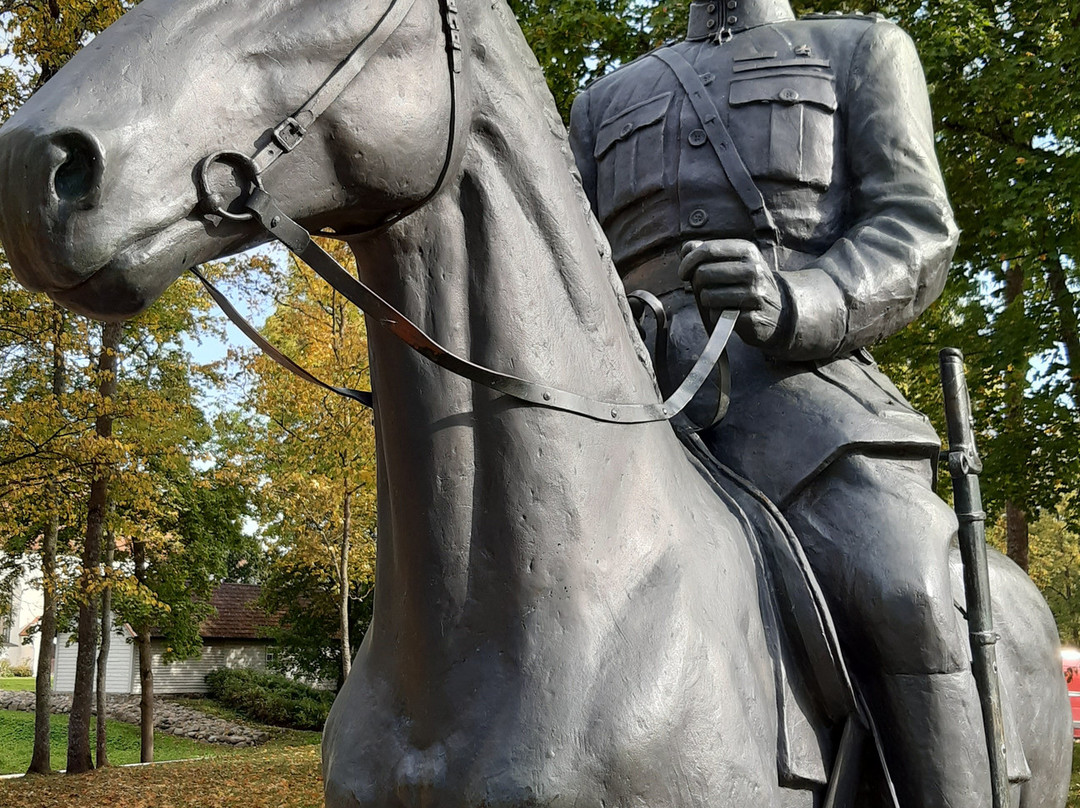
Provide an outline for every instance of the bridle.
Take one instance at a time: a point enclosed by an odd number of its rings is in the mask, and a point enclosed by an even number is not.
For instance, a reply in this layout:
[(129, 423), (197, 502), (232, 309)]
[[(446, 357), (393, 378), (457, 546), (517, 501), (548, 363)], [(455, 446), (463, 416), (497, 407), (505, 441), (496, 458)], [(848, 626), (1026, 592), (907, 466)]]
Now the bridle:
[[(688, 376), (665, 401), (630, 403), (606, 402), (531, 381), (476, 364), (443, 347), (405, 315), (346, 270), (312, 239), (309, 232), (283, 212), (263, 185), (262, 176), (267, 169), (298, 146), (317, 119), (349, 85), (403, 21), (416, 0), (392, 0), (376, 24), (301, 107), (274, 127), (252, 156), (231, 150), (218, 151), (204, 158), (196, 168), (196, 183), (203, 216), (235, 221), (255, 221), (308, 265), (338, 292), (415, 351), (446, 370), (495, 391), (541, 407), (568, 412), (609, 423), (644, 423), (673, 420), (688, 405), (721, 359), (739, 312), (723, 312)], [(454, 160), (462, 50), (457, 0), (439, 0), (450, 76), (450, 119), (445, 158), (434, 188), (421, 199), (374, 224), (346, 232), (317, 232), (321, 236), (344, 239), (381, 231), (423, 207), (445, 187)], [(298, 377), (369, 407), (373, 406), (372, 393), (324, 383), (271, 345), (196, 268), (190, 269), (229, 318), (270, 358)], [(249, 186), (241, 213), (230, 210), (228, 202), (212, 188), (211, 168), (218, 163), (232, 167)], [(659, 345), (666, 325), (662, 304), (648, 292), (636, 292), (632, 295), (655, 316)], [(682, 417), (677, 425), (687, 430), (698, 428)]]

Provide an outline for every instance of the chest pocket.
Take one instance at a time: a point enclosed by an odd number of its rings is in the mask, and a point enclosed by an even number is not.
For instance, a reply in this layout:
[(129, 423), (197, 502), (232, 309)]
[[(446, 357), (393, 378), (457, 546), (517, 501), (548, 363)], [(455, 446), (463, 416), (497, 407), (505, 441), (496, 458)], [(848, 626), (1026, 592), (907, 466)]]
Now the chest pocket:
[(597, 212), (601, 223), (628, 205), (664, 189), (664, 133), (667, 111), (674, 93), (668, 92), (637, 104), (604, 121), (597, 130), (594, 152), (597, 169)]
[(731, 82), (729, 100), (731, 108), (729, 129), (752, 175), (757, 177), (796, 182), (824, 189), (830, 185), (836, 148), (835, 136), (837, 101), (834, 77), (829, 74), (811, 74), (786, 71), (772, 75), (760, 75), (736, 79)]

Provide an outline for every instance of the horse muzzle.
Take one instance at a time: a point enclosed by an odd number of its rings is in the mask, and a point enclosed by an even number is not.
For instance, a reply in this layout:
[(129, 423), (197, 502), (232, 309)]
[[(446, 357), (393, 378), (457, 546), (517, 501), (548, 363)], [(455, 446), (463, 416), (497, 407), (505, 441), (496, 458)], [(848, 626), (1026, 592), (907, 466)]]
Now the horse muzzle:
[(87, 280), (110, 259), (113, 251), (106, 245), (108, 228), (98, 209), (106, 170), (105, 149), (92, 133), (69, 127), (40, 133), (14, 120), (0, 131), (0, 238), (17, 279), (31, 290), (53, 292), (74, 288)]

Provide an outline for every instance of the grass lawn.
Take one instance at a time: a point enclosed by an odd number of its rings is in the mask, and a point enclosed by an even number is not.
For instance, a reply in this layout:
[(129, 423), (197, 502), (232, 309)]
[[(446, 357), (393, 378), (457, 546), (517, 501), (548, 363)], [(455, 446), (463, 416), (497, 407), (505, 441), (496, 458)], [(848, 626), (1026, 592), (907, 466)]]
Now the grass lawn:
[[(25, 771), (31, 759), (33, 745), (34, 713), (17, 711), (0, 711), (0, 775)], [(137, 726), (115, 721), (108, 721), (108, 749), (110, 762), (117, 765), (138, 762), (140, 755), (140, 730)], [(175, 760), (210, 755), (219, 755), (227, 751), (227, 747), (202, 743), (158, 732), (155, 736), (155, 760)], [(68, 715), (53, 715), (51, 724), (52, 767), (58, 770), (65, 768), (68, 724)], [(94, 749), (96, 735), (92, 720), (90, 746)]]
[(35, 677), (0, 677), (0, 690), (15, 691), (33, 691), (35, 688)]
[(102, 805), (120, 808), (323, 808), (318, 740), (319, 733), (282, 733), (263, 747), (228, 750), (213, 758), (134, 768), (112, 768), (81, 775), (46, 777), (35, 776), (0, 782), (0, 805), (27, 806), (46, 808), (97, 808)]

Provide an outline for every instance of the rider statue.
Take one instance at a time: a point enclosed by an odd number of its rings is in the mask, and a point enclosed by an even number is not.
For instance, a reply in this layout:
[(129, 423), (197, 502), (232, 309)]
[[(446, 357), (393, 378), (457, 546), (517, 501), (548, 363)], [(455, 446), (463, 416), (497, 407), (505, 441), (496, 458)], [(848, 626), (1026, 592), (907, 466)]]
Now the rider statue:
[(660, 49), (594, 82), (575, 100), (570, 136), (586, 193), (609, 241), (626, 290), (644, 289), (660, 297), (670, 315), (669, 361), (676, 379), (691, 366), (707, 337), (702, 321), (732, 308), (740, 311), (729, 353), (732, 402), (725, 418), (702, 436), (718, 459), (764, 491), (780, 508), (800, 538), (832, 611), (848, 661), (882, 731), (887, 765), (903, 808), (983, 808), (991, 803), (987, 751), (968, 645), (954, 605), (947, 559), (957, 520), (932, 489), (939, 435), (878, 369), (866, 346), (908, 325), (941, 293), (958, 235), (935, 154), (927, 90), (915, 48), (903, 30), (873, 15), (816, 15), (796, 20), (787, 0), (706, 0), (691, 4), (687, 40)]

